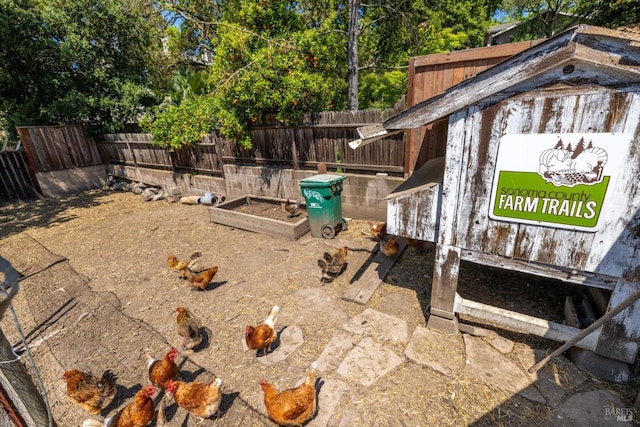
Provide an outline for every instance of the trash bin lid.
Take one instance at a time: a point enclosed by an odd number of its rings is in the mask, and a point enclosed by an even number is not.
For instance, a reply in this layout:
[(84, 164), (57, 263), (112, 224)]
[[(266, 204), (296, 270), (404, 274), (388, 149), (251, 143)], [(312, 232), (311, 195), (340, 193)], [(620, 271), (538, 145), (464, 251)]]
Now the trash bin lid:
[(346, 179), (346, 176), (329, 174), (317, 174), (300, 180), (300, 184), (305, 184), (313, 186), (314, 185), (329, 185), (335, 182), (340, 182)]

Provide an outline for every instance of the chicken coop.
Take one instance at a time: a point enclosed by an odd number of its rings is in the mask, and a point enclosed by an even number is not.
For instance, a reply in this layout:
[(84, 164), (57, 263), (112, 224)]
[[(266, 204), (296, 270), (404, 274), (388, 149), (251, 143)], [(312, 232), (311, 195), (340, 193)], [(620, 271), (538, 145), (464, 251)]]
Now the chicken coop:
[[(372, 127), (359, 128), (361, 139), (353, 145), (364, 144), (390, 133), (443, 122), (446, 127), (440, 139), (429, 143), (441, 145), (444, 155), (429, 159), (387, 198), (387, 229), (390, 234), (436, 243), (428, 327), (448, 332), (458, 332), (458, 315), (463, 314), (493, 325), (564, 342), (580, 333), (580, 328), (462, 298), (458, 292), (459, 264), (464, 261), (541, 276), (582, 286), (606, 296), (605, 307), (607, 311), (639, 289), (640, 259), (640, 36), (636, 33), (580, 25), (534, 45), (480, 73)], [(637, 302), (575, 344), (602, 356), (631, 364), (637, 355), (640, 331), (640, 310), (634, 310)]]

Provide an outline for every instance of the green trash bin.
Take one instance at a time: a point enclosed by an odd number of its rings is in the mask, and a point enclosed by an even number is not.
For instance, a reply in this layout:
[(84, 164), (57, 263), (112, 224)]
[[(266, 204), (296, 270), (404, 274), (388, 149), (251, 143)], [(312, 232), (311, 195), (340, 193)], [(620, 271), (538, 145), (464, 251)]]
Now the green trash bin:
[(346, 176), (326, 174), (319, 174), (300, 180), (300, 184), (301, 192), (306, 201), (306, 206), (311, 233), (313, 237), (322, 237), (328, 239), (333, 238), (338, 231), (347, 229), (347, 225), (342, 216), (341, 196), (342, 188), (342, 182), (347, 178)]

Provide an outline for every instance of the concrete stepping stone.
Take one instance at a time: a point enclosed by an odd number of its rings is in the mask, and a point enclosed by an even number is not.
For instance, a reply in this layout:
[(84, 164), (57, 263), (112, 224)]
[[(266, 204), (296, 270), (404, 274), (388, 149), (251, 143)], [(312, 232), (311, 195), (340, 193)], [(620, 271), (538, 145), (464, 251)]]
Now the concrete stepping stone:
[(493, 384), (510, 393), (517, 393), (526, 398), (535, 402), (546, 403), (545, 399), (542, 395), (536, 388), (531, 386), (532, 383), (529, 377), (525, 374), (523, 369), (517, 366), (505, 357), (481, 338), (465, 334), (464, 339), (467, 362), (465, 369), (466, 373), (474, 377), (479, 378), (488, 383)]
[(552, 426), (597, 426), (602, 427), (628, 425), (632, 425), (633, 415), (632, 408), (628, 407), (623, 407), (622, 403), (618, 397), (612, 393), (603, 389), (576, 394), (567, 399), (564, 403), (554, 410), (552, 418)]
[[(527, 373), (533, 382), (535, 387), (540, 391), (550, 406), (555, 407), (577, 386), (589, 379), (583, 374), (569, 361), (563, 356), (559, 356), (551, 361), (546, 365), (536, 372), (532, 374)], [(526, 348), (518, 352), (518, 357), (525, 371), (548, 355), (548, 351), (537, 349)]]
[(280, 335), (280, 345), (270, 353), (264, 356), (256, 357), (258, 361), (265, 366), (270, 366), (284, 361), (299, 347), (304, 343), (304, 340), (302, 330), (296, 326), (289, 326), (284, 329)]
[(398, 341), (406, 344), (408, 337), (408, 329), (406, 321), (369, 308), (367, 308), (361, 313), (355, 316), (348, 322), (343, 325), (343, 329), (356, 335), (367, 336), (390, 341)]
[(503, 354), (508, 354), (513, 350), (514, 346), (514, 342), (510, 340), (503, 337), (496, 333), (492, 333), (485, 337), (485, 339), (490, 345)]
[(317, 372), (325, 372), (330, 370), (334, 370), (338, 367), (344, 356), (347, 352), (353, 349), (356, 344), (357, 339), (353, 334), (343, 331), (338, 330), (325, 347), (317, 360)]
[(465, 366), (465, 348), (463, 340), (460, 335), (453, 335), (445, 334), (419, 326), (414, 331), (404, 354), (410, 360), (416, 363), (430, 368), (450, 377), (455, 376), (457, 372), (461, 372)]
[(310, 427), (325, 427), (332, 419), (333, 413), (343, 395), (350, 389), (346, 382), (336, 379), (331, 378), (325, 379), (320, 376), (320, 389), (318, 395), (316, 416), (305, 426)]
[(375, 341), (370, 337), (364, 337), (345, 357), (336, 372), (344, 377), (367, 387), (397, 366), (404, 362), (404, 359)]

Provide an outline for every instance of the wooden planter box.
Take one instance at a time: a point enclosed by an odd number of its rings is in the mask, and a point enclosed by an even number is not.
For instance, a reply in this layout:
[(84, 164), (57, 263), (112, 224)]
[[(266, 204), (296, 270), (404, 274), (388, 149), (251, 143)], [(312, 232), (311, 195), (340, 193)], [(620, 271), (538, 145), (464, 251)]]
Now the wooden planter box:
[(245, 213), (232, 210), (238, 207), (249, 204), (253, 201), (258, 201), (262, 203), (272, 204), (278, 207), (286, 200), (284, 199), (247, 195), (224, 202), (214, 207), (210, 208), (209, 212), (211, 221), (217, 223), (233, 227), (264, 234), (296, 240), (310, 231), (309, 221), (306, 215), (300, 220), (294, 223), (287, 222)]

